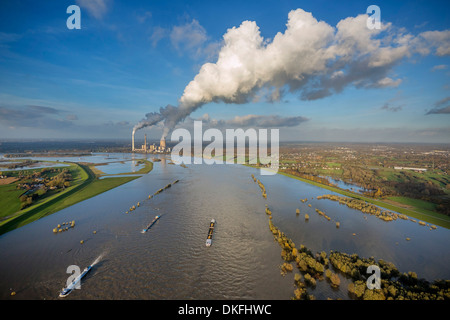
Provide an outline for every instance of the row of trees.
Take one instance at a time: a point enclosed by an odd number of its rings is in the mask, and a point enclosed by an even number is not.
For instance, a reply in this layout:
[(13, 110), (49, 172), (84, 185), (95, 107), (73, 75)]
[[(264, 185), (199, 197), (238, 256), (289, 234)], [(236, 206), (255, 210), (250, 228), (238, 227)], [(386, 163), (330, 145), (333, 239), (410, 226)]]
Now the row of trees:
[(50, 179), (50, 181), (46, 182), (46, 186), (50, 188), (54, 187), (58, 188), (62, 188), (69, 187), (70, 185), (70, 181), (72, 180), (72, 176), (67, 169), (64, 169), (58, 174)]
[(317, 175), (300, 172), (299, 170), (287, 169), (284, 171), (289, 174), (297, 176), (301, 178), (310, 180), (316, 182), (326, 185), (330, 186), (334, 186), (334, 184), (330, 182), (327, 178), (321, 177)]
[[(25, 185), (30, 189), (19, 197), (20, 203), (20, 209), (23, 209), (31, 205), (39, 199), (44, 197), (48, 189), (63, 189), (70, 186), (72, 180), (72, 176), (67, 169), (56, 169), (43, 168), (40, 172), (36, 171), (32, 174), (23, 177), (21, 181), (31, 181), (37, 178), (42, 178), (42, 183), (33, 183), (29, 182), (21, 185), (22, 187)], [(59, 171), (59, 173), (52, 177), (48, 177), (48, 175), (55, 172), (55, 170)]]
[[(422, 173), (416, 173), (403, 170), (393, 173), (389, 179), (384, 176), (384, 173), (379, 171), (383, 169), (374, 169), (353, 165), (341, 165), (341, 173), (330, 174), (330, 177), (354, 184), (364, 189), (363, 194), (370, 197), (383, 199), (391, 196), (398, 196), (419, 199), (436, 204), (436, 211), (450, 216), (450, 198), (448, 195), (450, 188), (450, 178), (447, 176), (439, 176), (436, 178), (430, 178)], [(313, 169), (286, 169), (284, 171), (290, 174), (326, 185), (334, 186), (327, 178), (318, 176)]]

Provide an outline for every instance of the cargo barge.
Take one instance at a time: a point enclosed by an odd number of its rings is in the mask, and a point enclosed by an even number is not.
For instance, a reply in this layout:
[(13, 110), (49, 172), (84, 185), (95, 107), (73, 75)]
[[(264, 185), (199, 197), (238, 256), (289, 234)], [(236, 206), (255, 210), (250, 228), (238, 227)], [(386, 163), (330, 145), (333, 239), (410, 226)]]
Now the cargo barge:
[(206, 242), (206, 246), (208, 247), (211, 246), (212, 242), (212, 238), (216, 221), (213, 218), (210, 223), (210, 225)]
[(143, 233), (147, 232), (160, 217), (161, 216), (155, 216), (155, 217), (149, 225), (140, 232)]

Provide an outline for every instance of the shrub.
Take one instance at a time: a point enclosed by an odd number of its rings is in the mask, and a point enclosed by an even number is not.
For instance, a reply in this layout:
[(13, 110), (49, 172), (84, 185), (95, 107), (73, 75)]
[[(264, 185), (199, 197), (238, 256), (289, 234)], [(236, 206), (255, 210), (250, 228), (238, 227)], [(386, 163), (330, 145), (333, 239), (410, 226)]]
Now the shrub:
[(316, 280), (308, 273), (306, 273), (304, 277), (306, 283), (312, 286), (316, 286)]
[(366, 288), (366, 284), (364, 281), (360, 280), (357, 281), (349, 284), (348, 287), (348, 291), (354, 296), (359, 299), (363, 297)]
[(333, 287), (338, 287), (340, 284), (340, 279), (338, 275), (334, 273), (332, 273), (330, 277), (330, 281), (331, 281)]

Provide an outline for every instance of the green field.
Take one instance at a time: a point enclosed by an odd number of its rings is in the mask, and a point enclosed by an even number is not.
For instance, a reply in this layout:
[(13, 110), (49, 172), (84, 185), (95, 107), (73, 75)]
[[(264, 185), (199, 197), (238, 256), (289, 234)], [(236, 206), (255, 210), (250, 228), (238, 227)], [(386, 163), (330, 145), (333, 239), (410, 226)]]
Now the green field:
[(289, 174), (282, 172), (278, 172), (279, 174), (305, 182), (331, 191), (350, 197), (366, 201), (373, 204), (405, 215), (450, 229), (450, 217), (434, 212), (429, 210), (430, 206), (428, 204), (424, 204), (421, 200), (414, 201), (415, 199), (404, 198), (396, 202), (403, 202), (412, 206), (413, 208), (409, 209), (380, 200), (366, 197), (346, 190), (321, 184), (320, 183), (305, 179)]
[[(0, 215), (1, 223), (15, 215), (28, 211), (26, 209), (19, 211), (20, 207), (20, 202), (18, 198), (25, 191), (17, 188), (18, 181), (7, 185), (0, 186), (0, 202), (1, 206)], [(33, 206), (43, 203), (64, 193), (69, 192), (85, 182), (90, 176), (76, 164), (71, 164), (63, 168), (68, 170), (72, 177), (71, 186), (62, 191), (48, 191), (45, 196), (33, 204)], [(21, 174), (28, 173), (29, 175), (42, 169), (30, 169), (28, 170), (19, 170), (8, 173), (11, 177), (17, 177)], [(48, 173), (48, 177), (51, 177), (57, 174), (57, 173)]]
[(426, 172), (422, 172), (420, 173), (412, 171), (406, 170), (396, 170), (392, 168), (381, 168), (377, 173), (380, 177), (384, 178), (389, 181), (402, 182), (406, 181), (409, 179), (413, 179), (418, 182), (435, 184), (438, 188), (446, 188), (446, 185), (450, 183), (448, 176), (441, 170), (430, 170)]
[(388, 199), (403, 205), (408, 206), (425, 211), (428, 211), (428, 213), (433, 213), (436, 209), (436, 204), (422, 200), (418, 199), (414, 199), (406, 197), (394, 196), (386, 198)]
[(341, 165), (341, 164), (336, 162), (328, 162), (326, 163), (328, 167), (339, 167), (340, 169)]
[[(24, 191), (13, 192), (16, 185), (15, 183), (1, 187), (0, 191), (2, 196), (0, 204), (5, 205), (1, 207), (9, 210), (2, 211), (1, 218), (4, 218), (0, 223), (0, 234), (10, 231), (48, 215), (80, 202), (140, 177), (139, 175), (128, 177), (111, 177), (102, 179), (98, 179), (88, 166), (74, 163), (72, 163), (69, 170), (71, 171), (73, 178), (73, 184), (64, 190), (41, 200), (29, 207), (21, 211), (17, 211), (19, 205), (18, 196)], [(151, 172), (153, 164), (147, 160), (146, 166), (136, 173)]]
[(14, 213), (20, 209), (20, 203), (17, 198), (25, 191), (16, 189), (16, 183), (12, 183), (7, 185), (1, 185), (0, 188), (0, 220)]

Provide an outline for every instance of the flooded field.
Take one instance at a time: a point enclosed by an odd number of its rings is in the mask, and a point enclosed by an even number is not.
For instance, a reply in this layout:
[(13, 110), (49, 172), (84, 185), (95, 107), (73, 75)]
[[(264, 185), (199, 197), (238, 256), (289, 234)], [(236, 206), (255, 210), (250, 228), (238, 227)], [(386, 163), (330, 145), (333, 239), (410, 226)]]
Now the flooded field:
[[(332, 250), (390, 261), (402, 272), (415, 271), (419, 277), (431, 281), (437, 279), (450, 279), (449, 230), (439, 227), (435, 230), (404, 220), (386, 222), (330, 200), (317, 200), (317, 196), (330, 193), (329, 191), (282, 175), (262, 176), (258, 170), (240, 165), (189, 165), (185, 168), (169, 164), (170, 160), (161, 155), (162, 161), (154, 163), (153, 171), (135, 180), (8, 233), (0, 236), (0, 299), (11, 299), (11, 291), (17, 292), (13, 299), (57, 299), (69, 276), (66, 269), (74, 264), (82, 269), (97, 259), (97, 263), (84, 280), (80, 290), (75, 290), (65, 299), (290, 299), (293, 295), (294, 273), (280, 275), (281, 251), (269, 229), (265, 205), (272, 211), (273, 223), (298, 245), (303, 245), (315, 253)], [(104, 172), (112, 164), (110, 173), (131, 172), (133, 160), (147, 156), (126, 154), (94, 154), (89, 157), (58, 160), (103, 163), (112, 163), (97, 167)], [(324, 280), (309, 292), (318, 299), (335, 298), (348, 299), (346, 280), (342, 275), (340, 289), (332, 289)], [(205, 246), (209, 223), (213, 217), (217, 221), (211, 248)], [(60, 234), (51, 232), (56, 225), (75, 220), (75, 226)], [(261, 191), (251, 178), (252, 173), (264, 184), (268, 199), (261, 198)], [(161, 216), (146, 233), (140, 233), (157, 215)], [(180, 181), (156, 195), (155, 192), (178, 179)], [(332, 220), (326, 220), (314, 210), (324, 211)], [(340, 227), (336, 229), (335, 221), (340, 221)]]

